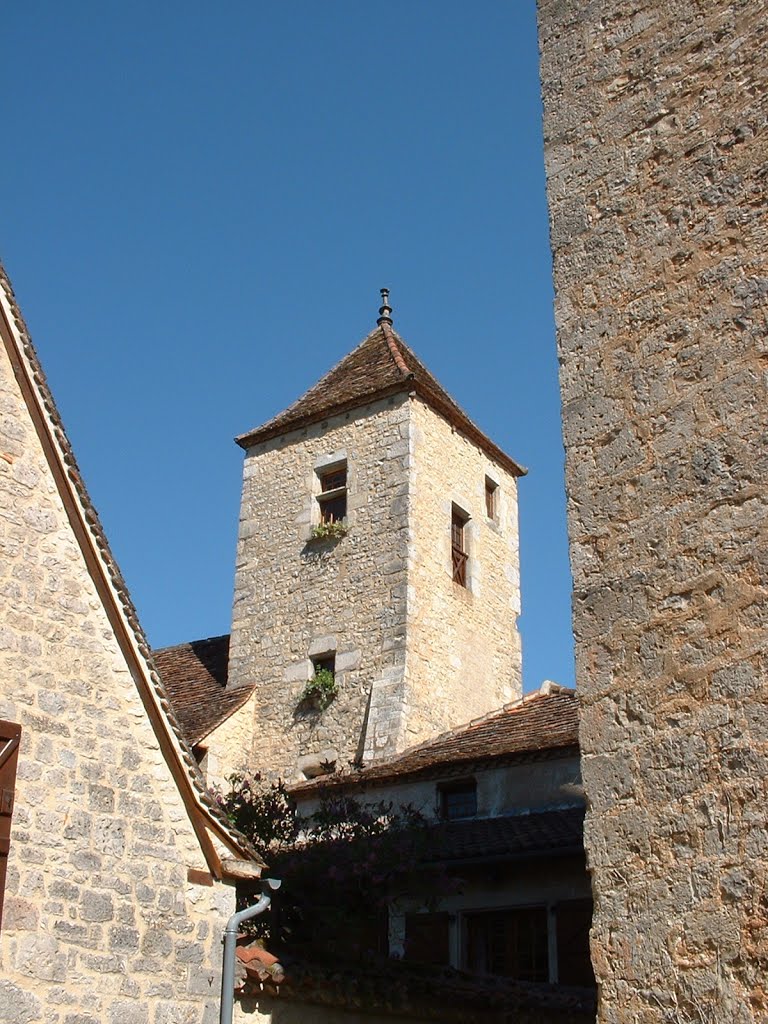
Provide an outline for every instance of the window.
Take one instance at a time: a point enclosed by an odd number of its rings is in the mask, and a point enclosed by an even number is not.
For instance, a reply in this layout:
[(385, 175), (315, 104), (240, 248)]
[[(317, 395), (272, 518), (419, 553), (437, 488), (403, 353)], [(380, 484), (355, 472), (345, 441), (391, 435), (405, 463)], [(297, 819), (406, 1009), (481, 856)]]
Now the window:
[(525, 981), (544, 982), (549, 980), (548, 918), (546, 907), (527, 907), (469, 914), (465, 916), (466, 936), (466, 968), (477, 973), (498, 975)]
[(11, 823), (15, 793), (15, 785), (18, 753), (21, 730), (20, 725), (0, 720), (0, 926), (2, 922), (3, 897), (5, 886), (7, 862), (9, 852)]
[(320, 512), (320, 523), (326, 524), (343, 521), (347, 514), (347, 466), (345, 462), (318, 472), (320, 484), (320, 492), (317, 496)]
[(440, 784), (439, 791), (440, 814), (443, 819), (449, 821), (465, 819), (475, 817), (477, 813), (477, 788), (475, 779), (469, 779), (450, 783)]
[(452, 563), (452, 580), (464, 587), (467, 587), (467, 567), (468, 555), (466, 547), (466, 527), (469, 517), (457, 507), (453, 506), (452, 510), (451, 531)]
[(313, 672), (316, 676), (319, 671), (324, 670), (328, 671), (331, 675), (335, 677), (335, 654), (327, 654), (321, 656), (312, 658)]
[(496, 520), (498, 512), (497, 508), (498, 486), (492, 479), (487, 476), (485, 478), (485, 496), (486, 514), (489, 519)]

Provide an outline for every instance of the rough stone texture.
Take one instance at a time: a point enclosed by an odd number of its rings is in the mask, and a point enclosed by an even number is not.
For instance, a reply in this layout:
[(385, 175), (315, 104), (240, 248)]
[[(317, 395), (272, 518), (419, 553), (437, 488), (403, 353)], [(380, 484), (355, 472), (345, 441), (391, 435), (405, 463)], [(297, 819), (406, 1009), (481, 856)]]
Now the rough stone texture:
[[(0, 953), (0, 1021), (16, 1024), (158, 1023), (167, 1020), (200, 1020), (204, 1012), (217, 1008), (220, 932), (234, 904), (234, 891), (226, 886), (199, 887), (186, 884), (187, 868), (206, 869), (197, 839), (71, 529), (58, 492), (4, 349), (0, 344), (0, 590), (4, 619), (0, 632), (0, 717), (22, 724)], [(168, 1016), (164, 1008), (170, 1001), (179, 1016)]]
[(585, 834), (597, 906), (592, 939), (602, 1022), (764, 1021), (767, 1017), (766, 834), (768, 717), (765, 652), (768, 587), (768, 447), (766, 435), (766, 140), (768, 5), (762, 0), (688, 2), (539, 0), (546, 155), (561, 371), (584, 783), (591, 809)]
[[(520, 605), (517, 488), (517, 477), (501, 468), (421, 401), (412, 402), (410, 498), (408, 569), (408, 630), (407, 677), (419, 699), (413, 702), (406, 728), (406, 746), (435, 735), (448, 725), (463, 723), (522, 696), (521, 642), (517, 627)], [(469, 553), (467, 589), (453, 582), (450, 523), (453, 503), (471, 517), (465, 531)], [(497, 515), (490, 520), (485, 511), (485, 476), (496, 482)], [(428, 680), (429, 700), (419, 691)]]
[[(419, 740), (487, 711), (520, 694), (520, 647), (515, 624), (519, 598), (515, 477), (491, 464), (488, 456), (417, 399), (403, 393), (251, 447), (245, 461), (228, 686), (255, 685), (252, 767), (293, 778), (327, 760), (342, 766), (363, 756), (368, 760), (388, 756)], [(346, 459), (348, 471), (348, 535), (339, 541), (312, 542), (310, 529), (319, 520), (317, 467), (333, 458)], [(472, 594), (452, 582), (450, 564), (451, 501), (457, 494), (473, 521), (473, 590)], [(339, 695), (323, 713), (300, 705), (301, 694), (312, 672), (311, 657), (334, 652)], [(502, 518), (499, 525), (486, 523), (482, 507), (486, 471), (500, 484)], [(218, 761), (242, 761), (242, 749), (233, 749)], [(209, 748), (218, 747), (219, 730)], [(241, 732), (234, 723), (227, 734)]]

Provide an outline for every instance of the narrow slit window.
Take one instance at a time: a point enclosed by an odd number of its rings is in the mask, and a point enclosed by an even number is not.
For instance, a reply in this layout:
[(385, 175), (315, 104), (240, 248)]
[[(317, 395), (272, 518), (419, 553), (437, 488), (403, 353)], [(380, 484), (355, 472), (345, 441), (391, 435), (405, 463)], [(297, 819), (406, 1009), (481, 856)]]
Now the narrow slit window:
[(485, 476), (485, 494), (486, 514), (489, 519), (496, 520), (497, 516), (498, 485), (490, 478)]
[(466, 529), (468, 518), (462, 511), (454, 506), (452, 511), (451, 532), (452, 564), (453, 581), (467, 588), (467, 568), (468, 554), (466, 546)]
[(317, 496), (320, 514), (320, 523), (327, 524), (344, 521), (347, 514), (347, 467), (345, 463), (319, 473), (320, 487), (320, 492)]

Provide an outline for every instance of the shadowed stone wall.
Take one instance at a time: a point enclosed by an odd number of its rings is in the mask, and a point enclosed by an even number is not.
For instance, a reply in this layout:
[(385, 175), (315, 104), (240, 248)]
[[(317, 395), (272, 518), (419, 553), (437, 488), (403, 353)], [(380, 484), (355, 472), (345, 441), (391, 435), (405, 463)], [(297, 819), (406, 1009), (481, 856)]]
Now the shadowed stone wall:
[(592, 938), (603, 1022), (749, 1022), (767, 1019), (766, 832), (768, 718), (765, 651), (768, 614), (768, 466), (766, 372), (767, 221), (765, 200), (768, 6), (763, 0), (740, 2), (578, 2), (539, 0), (546, 156), (561, 374), (584, 783), (591, 809), (585, 834), (597, 905)]

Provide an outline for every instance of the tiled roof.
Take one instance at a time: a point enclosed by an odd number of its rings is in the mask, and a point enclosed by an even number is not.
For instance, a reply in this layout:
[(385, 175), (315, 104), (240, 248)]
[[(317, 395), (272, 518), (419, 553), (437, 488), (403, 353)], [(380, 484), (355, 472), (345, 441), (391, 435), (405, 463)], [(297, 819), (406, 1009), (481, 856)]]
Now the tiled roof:
[(479, 859), (486, 861), (492, 858), (519, 859), (583, 851), (583, 828), (585, 809), (581, 806), (491, 818), (448, 822), (430, 827), (429, 861), (451, 862)]
[(406, 391), (413, 391), (497, 462), (515, 475), (522, 475), (527, 471), (499, 448), (474, 424), (407, 345), (386, 322), (378, 326), (354, 349), (288, 408), (261, 426), (238, 437), (236, 442), (246, 449), (256, 444), (360, 406), (378, 398)]
[(408, 961), (382, 960), (375, 963), (347, 964), (335, 958), (323, 960), (320, 948), (312, 962), (291, 957), (281, 958), (279, 974), (271, 978), (258, 958), (242, 962), (248, 976), (242, 995), (264, 996), (340, 1008), (366, 1014), (375, 1013), (438, 1021), (442, 1024), (563, 1024), (594, 1024), (597, 998), (594, 989), (518, 981), (501, 977), (481, 976), (450, 968), (416, 964)]
[(252, 691), (251, 686), (230, 691), (226, 690), (229, 646), (229, 634), (183, 644), (154, 651), (155, 663), (168, 693), (175, 714), (189, 744), (194, 745), (199, 742), (246, 702)]
[(336, 787), (354, 787), (380, 784), (394, 780), (440, 774), (449, 768), (501, 758), (544, 753), (563, 748), (576, 748), (578, 743), (578, 718), (575, 691), (546, 683), (542, 689), (498, 711), (411, 748), (397, 756), (371, 765), (358, 771), (326, 775), (292, 787), (292, 792), (301, 793)]

